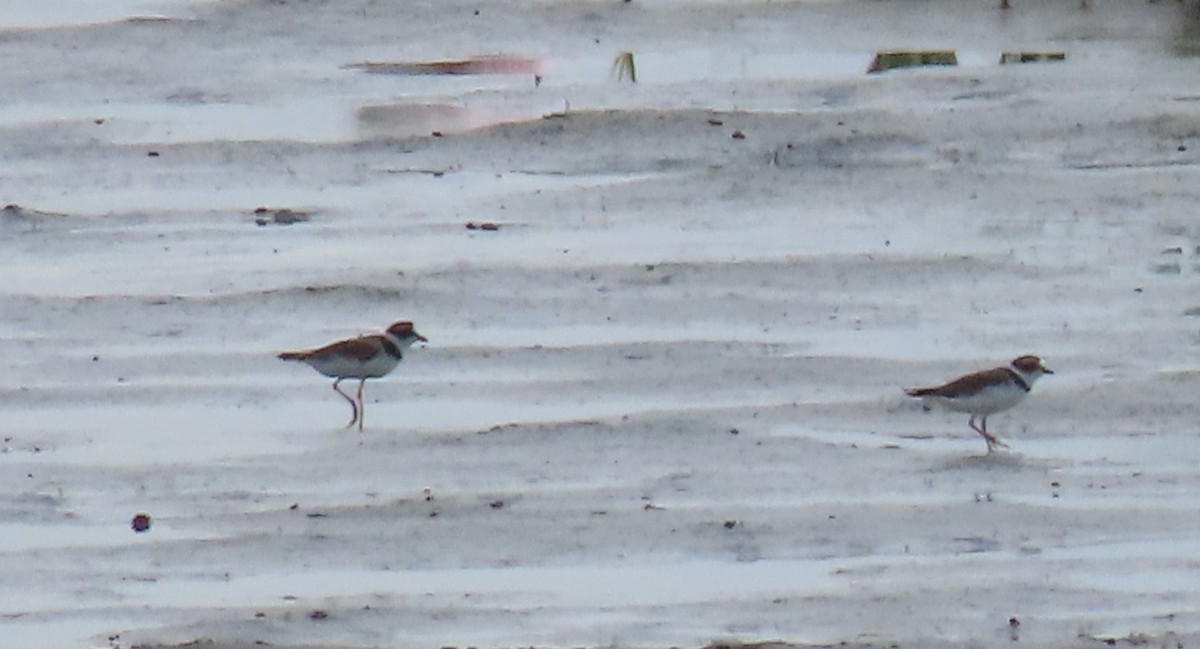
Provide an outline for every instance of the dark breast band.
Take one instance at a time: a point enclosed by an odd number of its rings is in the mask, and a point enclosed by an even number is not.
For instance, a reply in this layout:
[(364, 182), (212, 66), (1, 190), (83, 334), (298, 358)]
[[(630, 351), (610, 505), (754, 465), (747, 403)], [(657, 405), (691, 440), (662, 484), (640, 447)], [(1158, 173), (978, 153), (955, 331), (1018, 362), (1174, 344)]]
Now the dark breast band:
[[(402, 359), (402, 350), (389, 339), (385, 337), (382, 341), (382, 345), (385, 352), (390, 356), (398, 359)], [(1027, 386), (1025, 390), (1029, 390)]]
[(1025, 392), (1029, 392), (1031, 389), (1031, 387), (1021, 375), (1015, 371), (1010, 368), (1006, 368), (1014, 380)]

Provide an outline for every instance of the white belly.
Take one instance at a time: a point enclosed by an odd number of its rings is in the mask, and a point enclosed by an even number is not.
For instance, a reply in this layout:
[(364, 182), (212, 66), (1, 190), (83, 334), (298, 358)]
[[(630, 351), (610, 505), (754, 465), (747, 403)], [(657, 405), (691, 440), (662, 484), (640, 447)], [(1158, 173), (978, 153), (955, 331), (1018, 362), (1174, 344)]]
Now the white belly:
[(398, 364), (401, 359), (385, 354), (380, 354), (365, 362), (338, 356), (331, 356), (323, 358), (315, 358), (308, 361), (311, 366), (320, 373), (333, 378), (379, 378), (391, 372)]
[(1027, 396), (1027, 391), (1015, 384), (1006, 384), (985, 389), (972, 395), (953, 398), (937, 396), (926, 397), (926, 399), (948, 409), (978, 415), (988, 415), (1005, 410), (1013, 407)]

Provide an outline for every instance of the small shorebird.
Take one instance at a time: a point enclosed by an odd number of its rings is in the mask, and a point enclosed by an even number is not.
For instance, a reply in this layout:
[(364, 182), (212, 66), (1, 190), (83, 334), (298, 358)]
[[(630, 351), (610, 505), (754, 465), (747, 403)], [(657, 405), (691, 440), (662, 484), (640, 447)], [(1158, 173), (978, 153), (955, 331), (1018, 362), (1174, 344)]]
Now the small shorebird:
[[(937, 387), (907, 388), (904, 393), (938, 404), (951, 410), (970, 414), (969, 426), (986, 440), (989, 454), (998, 446), (1006, 446), (987, 431), (987, 416), (1013, 407), (1027, 395), (1035, 381), (1043, 374), (1054, 374), (1037, 356), (1026, 355), (1014, 359), (1009, 366), (982, 371), (963, 376)], [(976, 417), (981, 417), (981, 426), (976, 425)]]
[[(417, 333), (410, 321), (400, 321), (393, 324), (382, 334), (368, 335), (337, 341), (319, 348), (303, 351), (278, 353), (280, 360), (304, 362), (323, 375), (334, 378), (333, 389), (352, 405), (352, 418), (346, 428), (357, 423), (359, 430), (363, 430), (363, 390), (366, 379), (383, 377), (392, 371), (402, 359), (403, 351), (418, 341), (427, 342), (426, 338)], [(360, 383), (355, 400), (338, 388), (343, 379), (359, 379)]]

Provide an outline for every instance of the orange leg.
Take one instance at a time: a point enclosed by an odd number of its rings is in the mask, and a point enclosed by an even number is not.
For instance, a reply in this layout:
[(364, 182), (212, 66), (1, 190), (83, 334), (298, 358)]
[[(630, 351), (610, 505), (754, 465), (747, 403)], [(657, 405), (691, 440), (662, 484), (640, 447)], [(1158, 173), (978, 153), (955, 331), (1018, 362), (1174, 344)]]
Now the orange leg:
[(985, 414), (981, 420), (982, 426), (976, 426), (975, 421), (976, 416), (972, 415), (969, 421), (969, 426), (983, 437), (986, 441), (989, 454), (999, 447), (1008, 448), (1008, 446), (987, 432), (986, 423), (987, 417)]
[(363, 401), (363, 391), (365, 383), (365, 378), (360, 379), (360, 384), (357, 392), (358, 408), (358, 427), (361, 433), (363, 429), (363, 421), (365, 413), (365, 404)]
[[(352, 398), (340, 390), (338, 386), (343, 379), (339, 378), (334, 381), (333, 388), (336, 392), (349, 402), (352, 408), (352, 418), (345, 428), (351, 428), (356, 422), (360, 424), (360, 430), (361, 428), (360, 413), (359, 404)], [(359, 397), (361, 401), (361, 385), (360, 383)]]

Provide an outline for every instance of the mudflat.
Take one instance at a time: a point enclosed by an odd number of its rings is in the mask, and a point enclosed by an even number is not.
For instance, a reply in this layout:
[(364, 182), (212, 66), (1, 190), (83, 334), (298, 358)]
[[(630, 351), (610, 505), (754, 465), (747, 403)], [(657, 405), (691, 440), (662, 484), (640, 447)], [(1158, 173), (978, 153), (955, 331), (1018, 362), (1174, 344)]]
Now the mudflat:
[[(1003, 647), (1189, 646), (1200, 628), (1196, 549), (1200, 518), (1200, 221), (1200, 95), (1195, 86), (1197, 17), (1190, 3), (1073, 2), (840, 2), (289, 2), (133, 4), (111, 20), (9, 22), (0, 37), (6, 103), (0, 115), (0, 385), (0, 636), (19, 647), (636, 647), (797, 646)], [(365, 432), (343, 429), (349, 410), (324, 377), (274, 355), (380, 329), (405, 318), (427, 337), (388, 378), (368, 382)], [(989, 454), (963, 414), (925, 410), (901, 390), (1004, 364), (1031, 352), (1056, 371), (988, 425), (1011, 449)], [(866, 73), (878, 51), (955, 51), (956, 63)]]

